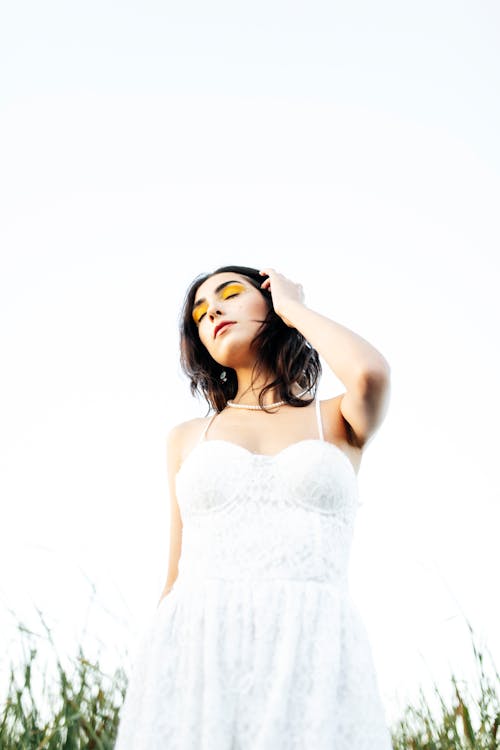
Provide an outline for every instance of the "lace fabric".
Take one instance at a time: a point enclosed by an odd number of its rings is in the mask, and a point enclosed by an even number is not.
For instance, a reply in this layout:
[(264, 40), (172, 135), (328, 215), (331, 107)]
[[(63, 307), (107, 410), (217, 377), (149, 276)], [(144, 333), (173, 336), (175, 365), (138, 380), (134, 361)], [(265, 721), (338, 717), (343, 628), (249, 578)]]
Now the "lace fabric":
[(321, 439), (299, 441), (273, 456), (258, 455), (225, 440), (201, 440), (187, 457), (176, 476), (177, 498), (183, 522), (182, 550), (177, 581), (161, 602), (140, 641), (120, 718), (116, 750), (345, 750), (393, 750), (380, 696), (368, 635), (359, 612), (350, 598), (348, 584), (349, 555), (358, 501), (356, 474), (348, 457), (337, 447)]

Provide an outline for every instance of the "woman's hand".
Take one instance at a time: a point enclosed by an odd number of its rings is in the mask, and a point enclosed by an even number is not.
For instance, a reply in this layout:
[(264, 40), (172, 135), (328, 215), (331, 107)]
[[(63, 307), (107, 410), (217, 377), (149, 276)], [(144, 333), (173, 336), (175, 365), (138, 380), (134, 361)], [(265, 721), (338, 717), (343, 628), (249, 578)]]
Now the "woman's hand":
[(261, 289), (268, 289), (271, 293), (272, 301), (274, 309), (278, 316), (282, 318), (286, 325), (290, 327), (294, 327), (285, 314), (286, 307), (289, 302), (295, 302), (304, 303), (304, 297), (303, 288), (301, 284), (294, 283), (282, 274), (271, 268), (260, 269), (260, 274), (268, 276), (261, 285)]

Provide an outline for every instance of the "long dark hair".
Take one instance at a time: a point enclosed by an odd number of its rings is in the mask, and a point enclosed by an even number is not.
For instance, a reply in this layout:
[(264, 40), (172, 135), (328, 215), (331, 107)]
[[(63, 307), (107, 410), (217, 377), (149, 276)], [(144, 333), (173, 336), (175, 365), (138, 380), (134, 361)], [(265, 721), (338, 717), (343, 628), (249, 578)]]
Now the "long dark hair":
[[(238, 387), (236, 371), (229, 367), (223, 368), (209, 353), (200, 340), (198, 330), (192, 315), (193, 306), (198, 288), (205, 280), (218, 273), (233, 272), (247, 277), (250, 283), (261, 292), (267, 303), (268, 310), (263, 326), (252, 342), (258, 354), (252, 373), (269, 372), (275, 374), (275, 379), (263, 387), (259, 395), (259, 404), (268, 412), (263, 403), (264, 394), (276, 386), (280, 399), (291, 405), (301, 407), (309, 405), (315, 398), (318, 380), (322, 370), (318, 353), (297, 329), (288, 326), (274, 310), (270, 290), (260, 288), (263, 278), (257, 269), (243, 266), (231, 265), (221, 267), (212, 272), (197, 276), (188, 288), (179, 319), (180, 337), (180, 362), (182, 370), (190, 380), (190, 389), (193, 396), (199, 391), (205, 398), (210, 408), (218, 412), (224, 409), (228, 401), (236, 396)], [(294, 384), (313, 393), (310, 399), (300, 399), (293, 395), (292, 388)], [(224, 369), (228, 379), (224, 383), (220, 377)]]

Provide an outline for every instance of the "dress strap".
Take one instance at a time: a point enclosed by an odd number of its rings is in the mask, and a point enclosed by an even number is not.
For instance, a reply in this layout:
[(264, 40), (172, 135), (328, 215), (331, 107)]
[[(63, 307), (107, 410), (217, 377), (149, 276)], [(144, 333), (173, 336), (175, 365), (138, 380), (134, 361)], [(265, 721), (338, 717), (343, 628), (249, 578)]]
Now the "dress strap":
[(210, 419), (203, 430), (200, 437), (199, 442), (200, 443), (205, 440), (206, 433), (215, 416), (217, 416), (218, 412), (215, 412)]
[(316, 400), (316, 411), (318, 427), (318, 430), (320, 437), (321, 440), (324, 440), (324, 436), (320, 409), (320, 402), (318, 398), (316, 397), (315, 402)]

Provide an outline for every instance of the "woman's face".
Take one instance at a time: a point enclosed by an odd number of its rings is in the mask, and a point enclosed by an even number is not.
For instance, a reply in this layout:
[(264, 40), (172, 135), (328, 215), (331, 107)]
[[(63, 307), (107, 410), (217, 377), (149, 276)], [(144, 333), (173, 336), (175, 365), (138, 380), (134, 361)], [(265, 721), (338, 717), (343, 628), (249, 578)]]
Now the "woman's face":
[[(262, 293), (245, 276), (232, 272), (222, 272), (209, 277), (197, 289), (192, 312), (192, 316), (198, 329), (199, 338), (215, 361), (222, 365), (234, 368), (249, 364), (249, 355), (254, 356), (251, 352), (251, 342), (259, 331), (268, 312), (269, 306)], [(231, 325), (224, 326), (220, 331), (216, 332), (216, 327), (222, 322), (231, 321)]]

